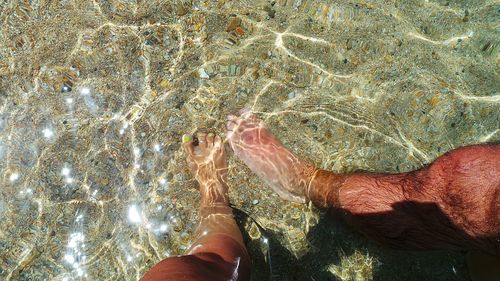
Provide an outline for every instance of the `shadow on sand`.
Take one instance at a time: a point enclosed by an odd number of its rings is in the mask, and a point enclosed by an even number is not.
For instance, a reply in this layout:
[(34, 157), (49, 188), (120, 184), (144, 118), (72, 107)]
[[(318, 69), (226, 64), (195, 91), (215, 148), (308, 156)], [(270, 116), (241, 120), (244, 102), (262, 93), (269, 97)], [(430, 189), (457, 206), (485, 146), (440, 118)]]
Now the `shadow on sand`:
[[(252, 240), (246, 232), (242, 230), (253, 263), (252, 280), (257, 281), (318, 281), (341, 280), (412, 281), (429, 280), (443, 281), (448, 280), (470, 280), (465, 262), (465, 251), (406, 251), (390, 249), (369, 240), (338, 219), (333, 219), (331, 215), (322, 213), (318, 224), (313, 227), (307, 235), (309, 250), (304, 256), (297, 257), (281, 244), (284, 240), (285, 233), (272, 232), (261, 228), (261, 233), (268, 239), (267, 244), (261, 240)], [(241, 225), (250, 223), (257, 224), (245, 213), (235, 208), (235, 214)], [(371, 260), (372, 266), (362, 265)], [(337, 269), (335, 274), (333, 268)]]

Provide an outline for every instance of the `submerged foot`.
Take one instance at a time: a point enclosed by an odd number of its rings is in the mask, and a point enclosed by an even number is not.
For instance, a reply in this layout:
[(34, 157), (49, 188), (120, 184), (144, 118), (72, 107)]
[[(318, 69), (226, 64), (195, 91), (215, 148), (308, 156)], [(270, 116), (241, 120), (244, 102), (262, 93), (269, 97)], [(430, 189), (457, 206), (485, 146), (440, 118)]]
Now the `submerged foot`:
[(224, 146), (220, 137), (213, 134), (197, 133), (198, 142), (194, 142), (192, 135), (184, 135), (182, 139), (184, 148), (187, 154), (187, 162), (190, 169), (195, 178), (199, 182), (201, 197), (201, 207), (211, 206), (223, 204), (229, 205), (227, 178), (227, 164)]
[(263, 122), (248, 110), (242, 110), (239, 116), (229, 115), (227, 125), (229, 142), (237, 157), (241, 160), (255, 173), (269, 185), (278, 195), (284, 199), (297, 202), (305, 202), (308, 187), (315, 171), (316, 170), (313, 165), (299, 159), (283, 146), (279, 140), (267, 130)]

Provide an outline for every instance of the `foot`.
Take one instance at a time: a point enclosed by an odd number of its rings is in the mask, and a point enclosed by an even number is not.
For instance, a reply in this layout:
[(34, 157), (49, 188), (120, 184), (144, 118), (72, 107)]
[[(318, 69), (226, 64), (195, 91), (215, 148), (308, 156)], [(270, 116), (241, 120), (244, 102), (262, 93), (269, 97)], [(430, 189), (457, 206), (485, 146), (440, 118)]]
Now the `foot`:
[(197, 133), (197, 142), (194, 142), (192, 135), (184, 135), (182, 139), (184, 148), (187, 154), (187, 162), (191, 172), (200, 185), (201, 201), (201, 207), (214, 206), (222, 204), (229, 205), (227, 178), (227, 171), (228, 171), (225, 151), (224, 146), (220, 137), (213, 134)]
[(237, 157), (241, 160), (255, 173), (262, 179), (281, 197), (286, 200), (297, 202), (305, 202), (308, 187), (316, 169), (312, 165), (305, 161), (300, 160), (287, 149), (282, 144), (272, 133), (267, 130), (263, 122), (248, 110), (242, 110), (239, 117), (231, 115), (229, 115), (227, 125), (229, 142)]

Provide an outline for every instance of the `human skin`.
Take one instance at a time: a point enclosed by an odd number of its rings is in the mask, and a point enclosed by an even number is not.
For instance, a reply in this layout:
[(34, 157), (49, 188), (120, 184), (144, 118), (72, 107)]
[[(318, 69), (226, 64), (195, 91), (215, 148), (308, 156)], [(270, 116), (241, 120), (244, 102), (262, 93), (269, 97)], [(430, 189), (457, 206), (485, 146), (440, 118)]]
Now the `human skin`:
[(284, 199), (299, 202), (311, 201), (317, 206), (328, 210), (345, 220), (356, 229), (372, 239), (395, 248), (419, 250), (442, 249), (473, 249), (500, 256), (500, 144), (486, 144), (467, 146), (450, 151), (427, 166), (415, 171), (395, 174), (359, 172), (341, 174), (319, 169), (294, 155), (266, 128), (264, 123), (248, 110), (243, 110), (239, 116), (228, 115), (228, 140), (236, 155), (253, 171)]
[(195, 236), (197, 237), (186, 255), (166, 258), (157, 264), (144, 275), (141, 280), (146, 281), (197, 281), (201, 280), (226, 281), (245, 281), (250, 280), (250, 259), (246, 250), (241, 233), (233, 217), (232, 209), (228, 206), (229, 202), (227, 180), (227, 165), (224, 147), (220, 138), (211, 134), (199, 133), (198, 142), (196, 146), (191, 136), (187, 135), (183, 136), (183, 146), (188, 155), (187, 160), (190, 169), (200, 186), (201, 201), (199, 210), (200, 220)]

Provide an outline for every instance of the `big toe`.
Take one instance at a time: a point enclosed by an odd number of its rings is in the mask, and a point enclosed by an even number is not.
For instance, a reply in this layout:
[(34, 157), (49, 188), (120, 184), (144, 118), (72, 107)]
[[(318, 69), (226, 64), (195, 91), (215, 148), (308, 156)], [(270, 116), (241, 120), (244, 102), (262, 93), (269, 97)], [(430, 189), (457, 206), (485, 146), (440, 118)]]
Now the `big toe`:
[(238, 126), (240, 121), (238, 116), (233, 115), (229, 115), (228, 114), (227, 119), (226, 127), (228, 131), (234, 131), (237, 127)]
[(195, 153), (193, 138), (191, 135), (186, 134), (182, 136), (182, 146), (186, 152), (188, 156), (187, 158), (188, 162), (189, 163), (193, 161)]
[(198, 146), (202, 149), (206, 149), (207, 147), (207, 134), (203, 132), (199, 132), (197, 135), (198, 142)]
[(182, 137), (182, 145), (189, 156), (193, 156), (194, 154), (194, 147), (193, 138), (192, 136), (188, 134), (184, 134)]
[(242, 108), (239, 112), (241, 118), (248, 120), (253, 120), (251, 121), (257, 120), (257, 116), (250, 110), (252, 109), (246, 108)]
[(222, 139), (218, 136), (215, 136), (214, 139), (214, 148), (218, 149), (220, 150), (224, 148)]
[(207, 145), (208, 148), (212, 148), (214, 146), (214, 142), (215, 136), (213, 133), (209, 133), (206, 137)]

